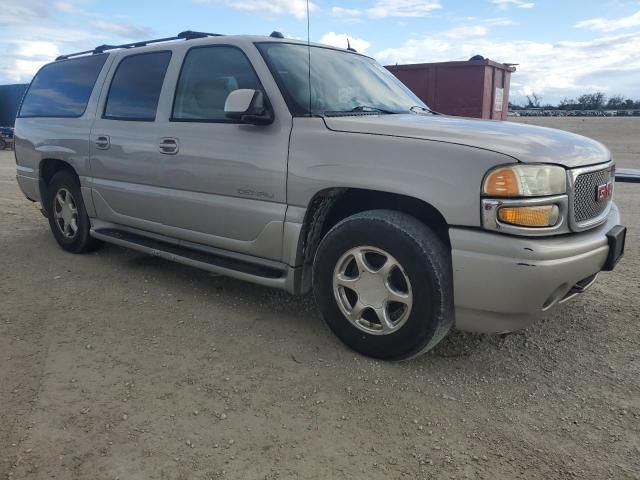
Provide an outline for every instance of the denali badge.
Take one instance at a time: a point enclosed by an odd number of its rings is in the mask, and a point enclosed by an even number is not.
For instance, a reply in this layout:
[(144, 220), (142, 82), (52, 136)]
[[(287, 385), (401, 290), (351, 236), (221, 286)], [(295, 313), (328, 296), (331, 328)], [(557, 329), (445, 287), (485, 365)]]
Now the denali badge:
[(611, 198), (613, 189), (612, 182), (608, 182), (608, 183), (600, 185), (596, 187), (596, 202), (604, 201)]

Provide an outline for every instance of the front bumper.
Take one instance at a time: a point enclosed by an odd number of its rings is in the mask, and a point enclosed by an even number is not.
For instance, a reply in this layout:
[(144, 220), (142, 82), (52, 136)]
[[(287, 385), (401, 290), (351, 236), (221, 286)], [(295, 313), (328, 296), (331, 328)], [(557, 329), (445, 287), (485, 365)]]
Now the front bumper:
[(591, 280), (604, 267), (609, 251), (607, 233), (621, 221), (617, 206), (613, 203), (606, 222), (598, 227), (584, 232), (547, 238), (516, 237), (470, 229), (452, 228), (450, 232), (454, 280), (454, 293), (456, 320), (456, 329), (487, 333), (498, 333), (516, 330), (526, 327), (543, 311), (547, 310), (590, 286)]

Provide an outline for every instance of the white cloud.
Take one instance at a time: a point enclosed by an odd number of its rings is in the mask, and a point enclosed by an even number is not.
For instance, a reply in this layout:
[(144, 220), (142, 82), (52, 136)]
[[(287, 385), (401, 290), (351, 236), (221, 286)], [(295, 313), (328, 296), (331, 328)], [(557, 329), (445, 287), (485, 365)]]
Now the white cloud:
[(0, 78), (3, 78), (10, 82), (21, 82), (31, 78), (39, 69), (43, 65), (54, 60), (60, 53), (59, 49), (54, 43), (46, 41), (15, 41), (8, 45), (10, 53), (8, 55), (9, 62), (4, 62), (0, 63)]
[(480, 22), (485, 26), (506, 26), (515, 25), (514, 21), (509, 18), (501, 17), (499, 18), (481, 19)]
[(495, 4), (500, 9), (506, 9), (512, 6), (520, 8), (529, 9), (534, 7), (535, 3), (530, 1), (522, 0), (491, 0), (491, 3)]
[(66, 0), (62, 1), (34, 0), (4, 0), (0, 17), (0, 83), (30, 81), (34, 73), (44, 64), (53, 60), (60, 54), (91, 49), (100, 44), (123, 43), (127, 41), (146, 39), (153, 35), (152, 29), (132, 25), (126, 17), (114, 15), (107, 21), (85, 10), (87, 0)]
[(436, 0), (378, 0), (374, 6), (366, 11), (370, 16), (378, 18), (389, 17), (422, 17), (426, 16), (434, 10), (442, 8), (440, 2)]
[(332, 14), (337, 17), (357, 17), (363, 14), (363, 12), (361, 9), (349, 8), (338, 7), (334, 6), (331, 10)]
[(93, 29), (104, 34), (112, 34), (127, 39), (141, 40), (145, 39), (151, 34), (151, 30), (148, 28), (141, 28), (122, 21), (114, 22), (97, 19), (95, 20), (90, 20), (88, 24)]
[(59, 55), (59, 49), (55, 44), (45, 41), (26, 41), (17, 45), (16, 52), (18, 56), (36, 60), (41, 59), (47, 60), (55, 57)]
[(640, 10), (634, 14), (629, 16), (615, 19), (609, 19), (600, 17), (581, 21), (574, 26), (577, 28), (585, 28), (596, 31), (609, 32), (634, 27), (640, 26)]
[(364, 9), (336, 7), (331, 7), (332, 14), (337, 17), (348, 18), (353, 18), (363, 16), (367, 16), (373, 18), (400, 17), (425, 17), (435, 10), (442, 8), (441, 3), (437, 0), (377, 0), (372, 7)]
[(444, 36), (451, 39), (462, 39), (474, 37), (480, 37), (484, 36), (489, 32), (489, 28), (483, 25), (463, 25), (449, 30), (443, 33), (443, 37)]
[(60, 2), (55, 2), (54, 7), (59, 11), (63, 13), (70, 14), (76, 13), (77, 11), (76, 7), (72, 4), (64, 1), (58, 1)]
[(640, 32), (621, 35), (607, 36), (586, 41), (564, 41), (555, 43), (540, 41), (520, 41), (506, 42), (491, 39), (477, 30), (471, 30), (465, 37), (460, 29), (455, 29), (408, 41), (396, 48), (387, 48), (374, 55), (382, 64), (433, 62), (455, 60), (467, 60), (476, 53), (497, 61), (520, 63), (512, 77), (512, 97), (523, 96), (533, 91), (543, 94), (546, 99), (559, 99), (565, 96), (573, 96), (581, 92), (600, 90), (609, 93), (624, 92), (628, 95), (637, 95), (640, 75)]
[[(292, 15), (299, 19), (306, 18), (307, 12), (307, 4), (306, 0), (224, 0), (224, 4), (228, 7), (238, 10), (253, 12), (262, 12), (279, 15)], [(309, 10), (312, 11), (318, 7), (311, 1), (309, 3)], [(211, 3), (211, 0), (194, 0), (198, 3)]]
[(15, 26), (28, 24), (32, 22), (37, 22), (49, 16), (49, 3), (45, 0), (3, 0), (2, 9), (0, 16), (0, 26)]
[(363, 39), (353, 37), (346, 34), (338, 34), (334, 32), (328, 32), (318, 41), (321, 43), (340, 48), (346, 49), (349, 41), (349, 45), (360, 53), (364, 53), (370, 47), (370, 43)]

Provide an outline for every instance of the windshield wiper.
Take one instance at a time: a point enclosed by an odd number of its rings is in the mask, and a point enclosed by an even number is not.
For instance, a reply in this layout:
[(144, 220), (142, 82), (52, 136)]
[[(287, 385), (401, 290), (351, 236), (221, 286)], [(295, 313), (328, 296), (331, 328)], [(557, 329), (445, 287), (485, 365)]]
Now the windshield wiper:
[(434, 115), (438, 115), (440, 114), (426, 107), (415, 105), (409, 108), (411, 112), (419, 114), (420, 112), (434, 114)]
[(379, 108), (365, 105), (359, 105), (350, 110), (352, 111), (350, 112), (366, 112), (370, 111), (373, 112), (377, 112), (387, 114), (391, 114), (398, 113), (392, 111)]
[(326, 114), (333, 115), (347, 115), (351, 113), (368, 113), (375, 114), (379, 113), (386, 114), (396, 114), (399, 112), (396, 112), (375, 107), (364, 105), (360, 105), (355, 107), (350, 110), (328, 111), (323, 112)]

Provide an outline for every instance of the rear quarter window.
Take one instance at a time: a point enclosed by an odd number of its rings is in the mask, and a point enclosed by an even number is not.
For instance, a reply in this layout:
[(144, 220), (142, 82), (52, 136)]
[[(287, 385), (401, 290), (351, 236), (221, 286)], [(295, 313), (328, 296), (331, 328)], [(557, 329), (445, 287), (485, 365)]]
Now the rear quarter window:
[(100, 54), (55, 62), (44, 66), (36, 75), (28, 89), (19, 112), (19, 117), (78, 117), (83, 115), (85, 111), (97, 78), (108, 56), (104, 54)]

